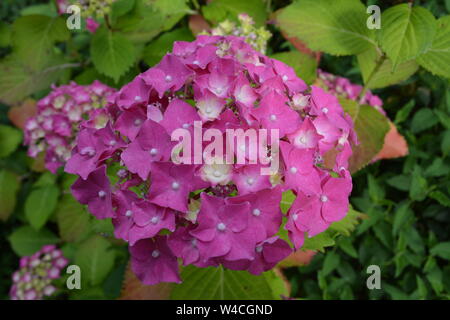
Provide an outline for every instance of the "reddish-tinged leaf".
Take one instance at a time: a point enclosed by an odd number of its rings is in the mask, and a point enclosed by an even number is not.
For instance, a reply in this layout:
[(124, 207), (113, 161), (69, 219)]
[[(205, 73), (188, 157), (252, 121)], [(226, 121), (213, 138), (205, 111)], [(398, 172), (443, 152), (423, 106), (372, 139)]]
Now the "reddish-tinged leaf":
[(384, 159), (389, 159), (401, 157), (408, 155), (408, 145), (405, 139), (398, 131), (395, 125), (389, 120), (390, 129), (386, 136), (385, 135), (384, 144), (382, 150), (377, 154), (373, 161)]
[(202, 32), (202, 31), (206, 31), (210, 29), (210, 25), (208, 23), (203, 17), (202, 15), (197, 14), (195, 15), (191, 15), (189, 18), (189, 27), (193, 34), (196, 35)]
[(150, 285), (152, 286), (142, 284), (132, 271), (129, 263), (126, 271), (121, 293), (120, 300), (165, 300), (169, 299), (173, 286), (173, 284), (169, 283), (162, 283), (155, 285)]
[(280, 262), (278, 266), (281, 268), (286, 268), (296, 266), (304, 266), (309, 264), (314, 256), (317, 252), (312, 250), (302, 250), (300, 249), (288, 256), (287, 258)]
[[(281, 33), (284, 38), (288, 41), (299, 51), (303, 53), (311, 56), (315, 58), (317, 62), (320, 62), (321, 54), (321, 52), (316, 52), (310, 49), (303, 41), (298, 38), (294, 36), (290, 36), (285, 32), (281, 30)], [(280, 11), (280, 10), (273, 13), (270, 20), (276, 23), (276, 18), (278, 13), (279, 15)]]
[(36, 113), (36, 101), (32, 99), (27, 99), (22, 103), (18, 105), (11, 108), (8, 113), (8, 116), (12, 123), (17, 127), (21, 129), (24, 129), (25, 124), (28, 119), (28, 118), (33, 117)]

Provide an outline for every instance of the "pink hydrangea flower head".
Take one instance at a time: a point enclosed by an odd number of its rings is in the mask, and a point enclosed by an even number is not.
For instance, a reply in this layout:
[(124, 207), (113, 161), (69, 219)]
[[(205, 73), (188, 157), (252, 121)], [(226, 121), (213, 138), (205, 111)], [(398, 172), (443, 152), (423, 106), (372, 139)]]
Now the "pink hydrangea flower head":
[[(318, 87), (308, 87), (288, 65), (269, 58), (254, 49), (240, 37), (202, 35), (192, 42), (175, 42), (172, 53), (168, 53), (160, 63), (141, 74), (108, 99), (107, 106), (99, 111), (99, 117), (108, 119), (107, 123), (98, 128), (91, 122), (83, 122), (65, 170), (80, 176), (72, 187), (72, 193), (79, 202), (87, 205), (90, 212), (98, 218), (113, 218), (115, 236), (128, 242), (134, 271), (144, 284), (155, 284), (162, 281), (179, 283), (178, 262), (199, 267), (218, 266), (259, 274), (272, 268), (292, 251), (291, 244), (276, 237), (284, 221), (294, 248), (300, 248), (305, 236), (313, 236), (327, 229), (329, 224), (345, 217), (352, 185), (347, 166), (352, 144), (356, 138), (352, 123), (342, 109), (337, 98)], [(292, 190), (297, 198), (285, 216), (280, 209), (282, 194)], [(331, 168), (326, 167), (323, 159), (330, 150), (336, 153), (336, 160)], [(271, 167), (277, 158), (279, 166)]]
[(58, 87), (53, 86), (50, 94), (37, 102), (37, 115), (27, 120), (25, 127), (25, 144), (29, 146), (28, 155), (32, 157), (37, 157), (41, 152), (45, 153), (45, 160), (46, 168), (55, 174), (57, 169), (64, 165), (71, 155), (72, 148), (75, 144), (76, 135), (82, 122), (86, 119), (93, 125), (99, 122), (101, 114), (95, 112), (100, 108), (104, 107), (109, 96), (113, 94), (115, 90), (95, 80), (91, 85), (83, 86), (77, 84), (73, 82), (69, 84)]
[(54, 294), (57, 289), (53, 284), (53, 280), (59, 278), (62, 270), (68, 265), (68, 259), (64, 257), (61, 250), (52, 245), (45, 245), (38, 251), (31, 256), (21, 257), (19, 270), (13, 273), (12, 278), (12, 285), (9, 292), (11, 300), (41, 300)]

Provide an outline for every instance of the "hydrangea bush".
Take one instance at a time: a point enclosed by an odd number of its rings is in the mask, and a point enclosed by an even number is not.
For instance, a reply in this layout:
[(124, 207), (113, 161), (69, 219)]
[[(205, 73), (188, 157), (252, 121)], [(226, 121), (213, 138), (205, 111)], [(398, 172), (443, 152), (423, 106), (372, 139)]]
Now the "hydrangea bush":
[(37, 252), (30, 256), (25, 256), (20, 259), (20, 269), (13, 273), (12, 278), (13, 284), (10, 290), (10, 298), (13, 300), (41, 300), (45, 297), (53, 295), (57, 289), (52, 283), (53, 281), (61, 276), (61, 271), (68, 265), (68, 260), (63, 255), (62, 251), (53, 245), (45, 245)]
[(100, 126), (103, 121), (108, 120), (103, 116), (104, 112), (100, 108), (104, 107), (108, 98), (115, 90), (97, 81), (93, 81), (95, 82), (88, 86), (82, 86), (73, 82), (68, 85), (64, 85), (59, 87), (52, 87), (52, 92), (37, 103), (37, 115), (28, 119), (25, 125), (25, 144), (29, 146), (28, 155), (32, 157), (37, 157), (41, 152), (45, 152), (45, 167), (54, 174), (64, 164), (70, 156), (74, 141), (79, 129), (79, 124), (85, 119), (90, 119), (89, 124), (95, 127)]
[[(352, 188), (351, 177), (347, 169), (352, 143), (357, 143), (351, 118), (344, 113), (336, 97), (315, 86), (308, 87), (289, 66), (255, 51), (243, 38), (231, 36), (199, 36), (194, 42), (174, 42), (173, 52), (166, 55), (159, 64), (141, 74), (115, 94), (106, 109), (111, 120), (101, 128), (85, 126), (78, 134), (72, 156), (67, 162), (65, 171), (80, 176), (72, 187), (73, 196), (81, 203), (87, 205), (91, 213), (100, 219), (113, 218), (115, 236), (129, 242), (133, 270), (144, 283), (179, 282), (178, 258), (186, 265), (201, 267), (222, 265), (227, 268), (258, 274), (273, 267), (292, 252), (291, 246), (277, 235), (285, 227), (295, 250), (302, 246), (305, 235), (311, 237), (325, 231), (330, 224), (343, 218), (348, 210), (348, 198)], [(202, 123), (202, 130), (215, 129), (223, 136), (229, 128), (278, 130), (280, 141), (272, 141), (265, 152), (268, 159), (281, 155), (279, 170), (263, 176), (260, 171), (264, 164), (228, 164), (215, 158), (200, 164), (178, 164), (171, 159), (190, 154), (189, 150), (177, 148), (170, 135), (179, 127), (193, 132), (197, 123)], [(285, 218), (280, 209), (282, 192), (293, 191), (297, 197)], [(323, 155), (332, 149), (338, 152), (333, 170), (323, 167)], [(235, 148), (249, 150), (249, 145), (240, 145)]]

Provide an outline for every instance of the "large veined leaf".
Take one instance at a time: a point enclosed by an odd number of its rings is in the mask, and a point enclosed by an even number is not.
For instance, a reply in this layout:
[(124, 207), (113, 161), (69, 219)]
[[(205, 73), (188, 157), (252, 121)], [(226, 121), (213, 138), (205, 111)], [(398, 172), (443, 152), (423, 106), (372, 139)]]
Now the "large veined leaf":
[(25, 204), (25, 213), (26, 217), (32, 226), (37, 230), (44, 226), (47, 221), (55, 209), (59, 195), (59, 191), (57, 187), (51, 185), (47, 186), (41, 187), (31, 192), (31, 193), (27, 198)]
[(53, 44), (57, 41), (64, 41), (68, 39), (70, 34), (62, 17), (57, 17), (53, 18), (48, 16), (40, 15), (27, 15), (16, 20), (13, 26), (13, 34), (12, 36), (14, 48), (16, 49), (18, 55), (22, 60), (25, 63), (34, 70), (39, 70), (44, 67), (48, 60), (48, 55), (52, 54)]
[(284, 52), (273, 54), (271, 58), (279, 60), (287, 64), (293, 68), (298, 76), (302, 79), (308, 84), (312, 84), (317, 76), (317, 61), (312, 56), (296, 51), (291, 51), (289, 52)]
[(355, 172), (368, 164), (379, 152), (382, 148), (384, 143), (384, 139), (389, 130), (389, 123), (388, 119), (373, 107), (366, 105), (360, 105), (355, 101), (347, 99), (339, 99), (344, 111), (346, 112), (352, 117), (359, 142), (359, 145), (353, 146), (352, 145), (353, 153), (349, 161), (350, 171)]
[(202, 7), (202, 11), (205, 18), (210, 21), (217, 23), (222, 21), (226, 19), (236, 20), (238, 15), (242, 13), (246, 13), (254, 19), (256, 25), (259, 26), (264, 25), (267, 18), (264, 2), (261, 0), (248, 0), (244, 1), (240, 0), (215, 0), (210, 2), (206, 6)]
[(17, 192), (20, 186), (20, 182), (19, 177), (15, 174), (9, 171), (5, 170), (1, 170), (0, 173), (0, 221), (6, 221), (14, 210), (16, 203), (16, 198)]
[[(380, 53), (373, 47), (368, 50), (358, 55), (357, 56), (358, 64), (360, 68), (366, 87), (370, 89), (383, 88), (398, 83), (407, 79), (416, 72), (419, 66), (415, 60), (409, 60), (401, 63), (396, 66), (395, 71), (393, 71), (393, 65), (391, 60), (386, 57), (382, 57)], [(379, 60), (382, 59), (381, 63), (378, 65)]]
[(401, 4), (390, 8), (384, 12), (381, 17), (382, 26), (379, 32), (380, 45), (387, 55), (392, 60), (394, 68), (399, 63), (415, 58), (426, 50), (430, 45), (436, 31), (436, 21), (433, 15), (427, 9), (420, 7), (412, 7), (412, 3), (408, 4)]
[(80, 267), (82, 275), (82, 281), (90, 284), (94, 286), (102, 283), (114, 265), (115, 253), (111, 248), (111, 244), (107, 240), (100, 236), (94, 235), (82, 243), (76, 253), (75, 258), (75, 264)]
[(174, 30), (170, 32), (166, 32), (152, 42), (144, 48), (143, 56), (143, 60), (150, 66), (157, 64), (167, 52), (171, 50), (173, 45), (174, 41), (192, 41), (194, 38), (192, 34), (189, 29), (185, 28), (180, 28)]
[(434, 38), (431, 46), (423, 55), (419, 56), (417, 60), (420, 65), (428, 70), (434, 74), (442, 76), (449, 78), (450, 76), (450, 16), (448, 15), (440, 18), (437, 22), (438, 26), (437, 28), (437, 32)]
[(9, 126), (4, 125), (0, 125), (0, 158), (6, 157), (16, 150), (22, 140), (22, 135), (21, 131)]
[(164, 31), (169, 30), (186, 14), (191, 11), (184, 0), (164, 1), (166, 0), (154, 0), (150, 1), (142, 0), (135, 0), (135, 4), (132, 10), (126, 14), (118, 18), (114, 24), (114, 28), (122, 31), (128, 39), (134, 43), (141, 44), (146, 43), (161, 32)]
[(365, 6), (358, 0), (304, 0), (297, 1), (285, 8), (281, 12), (277, 14), (276, 21), (280, 28), (290, 36), (294, 36), (306, 42), (310, 49), (320, 51), (336, 55), (348, 55), (361, 53), (369, 48), (369, 46), (376, 44), (374, 40), (374, 31), (366, 27), (367, 14)]
[(37, 231), (30, 226), (22, 226), (14, 231), (8, 238), (12, 248), (14, 252), (20, 256), (27, 256), (31, 255), (39, 250), (44, 245), (57, 243), (59, 240), (57, 236), (50, 231), (46, 229), (42, 229), (39, 231)]
[(63, 240), (70, 242), (75, 242), (83, 238), (89, 230), (89, 225), (90, 217), (84, 206), (80, 204), (70, 195), (65, 195), (59, 202), (56, 210), (58, 227), (60, 236)]
[(264, 275), (256, 276), (251, 274), (246, 271), (235, 271), (226, 269), (219, 267), (198, 268), (193, 266), (188, 266), (182, 271), (181, 276), (183, 283), (179, 285), (175, 285), (170, 298), (177, 300), (183, 300), (187, 299), (194, 300), (202, 299), (209, 300), (263, 300), (280, 299), (280, 297), (274, 297), (272, 290)]
[(136, 59), (136, 50), (133, 44), (126, 37), (119, 33), (108, 30), (105, 26), (95, 33), (92, 39), (91, 46), (91, 54), (94, 65), (99, 72), (112, 78), (117, 82), (121, 76), (125, 74), (130, 67), (132, 66)]
[(47, 56), (48, 61), (38, 70), (33, 70), (23, 64), (21, 60), (16, 54), (12, 54), (0, 62), (0, 101), (10, 105), (19, 102), (31, 94), (44, 89), (48, 88), (51, 84), (56, 82), (67, 69), (77, 66), (77, 64), (69, 63), (65, 63), (60, 56), (54, 54)]
[(175, 284), (171, 283), (167, 283), (163, 282), (155, 285), (144, 285), (136, 276), (131, 269), (131, 265), (129, 264), (126, 270), (123, 282), (121, 294), (119, 299), (124, 300), (167, 300), (170, 296), (172, 289)]

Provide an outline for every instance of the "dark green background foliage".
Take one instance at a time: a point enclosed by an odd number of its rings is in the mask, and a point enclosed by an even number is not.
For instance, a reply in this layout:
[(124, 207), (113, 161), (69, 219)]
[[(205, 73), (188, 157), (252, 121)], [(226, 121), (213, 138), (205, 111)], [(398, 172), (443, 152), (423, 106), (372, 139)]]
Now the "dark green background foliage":
[[(349, 237), (336, 237), (336, 245), (316, 254), (309, 266), (287, 268), (285, 273), (292, 287), (292, 296), (305, 299), (450, 299), (450, 95), (449, 80), (438, 77), (421, 68), (411, 78), (398, 84), (373, 91), (383, 99), (385, 111), (409, 144), (409, 155), (401, 159), (377, 161), (354, 174), (354, 188), (351, 200), (353, 207), (369, 216), (360, 223)], [(33, 162), (26, 155), (26, 148), (21, 146), (6, 157), (0, 156), (0, 170), (7, 170), (17, 176), (20, 183), (14, 212), (6, 222), (0, 221), (0, 299), (8, 299), (11, 273), (18, 267), (18, 255), (25, 255), (38, 248), (23, 243), (21, 234), (33, 234), (37, 240), (45, 238), (62, 246), (66, 256), (73, 262), (89, 268), (89, 257), (96, 256), (106, 262), (83, 279), (83, 291), (75, 292), (60, 291), (57, 299), (111, 299), (119, 296), (128, 256), (127, 247), (121, 242), (113, 240), (110, 221), (97, 222), (67, 194), (74, 177), (62, 174), (55, 176), (30, 170)], [(49, 44), (55, 57), (64, 56), (64, 63), (75, 64), (58, 77), (58, 85), (73, 80), (85, 85), (96, 79), (118, 88), (159, 60), (169, 50), (174, 40), (192, 40), (193, 36), (188, 27), (188, 14), (198, 10), (212, 23), (236, 17), (235, 6), (243, 10), (247, 8), (244, 0), (229, 0), (231, 10), (218, 7), (205, 7), (205, 1), (187, 1), (182, 13), (169, 6), (145, 14), (154, 14), (149, 21), (141, 21), (140, 10), (123, 7), (127, 14), (111, 18), (115, 35), (128, 51), (130, 59), (108, 69), (98, 55), (100, 39), (108, 30), (100, 30), (93, 36), (84, 31), (75, 33), (68, 41)], [(26, 203), (33, 191), (58, 186), (59, 192), (54, 193), (54, 197), (59, 199), (55, 210), (49, 213), (44, 223), (30, 220), (26, 213)], [(1, 22), (10, 24), (31, 8), (37, 13), (47, 10), (53, 16), (55, 5), (48, 5), (49, 1), (27, 0), (1, 0), (0, 5)], [(350, 78), (355, 83), (364, 83), (356, 56), (337, 57), (324, 53), (319, 66), (322, 70)], [(283, 0), (262, 1), (252, 0), (261, 4), (253, 8), (256, 22), (265, 20), (269, 13), (285, 7), (292, 2)], [(278, 28), (269, 23), (268, 27), (273, 34), (268, 47), (267, 55), (294, 50), (293, 46), (283, 38)], [(432, 0), (428, 1), (414, 1), (414, 4), (427, 8), (438, 18), (450, 13), (450, 0)], [(381, 290), (368, 290), (366, 286), (368, 265), (381, 266)], [(0, 125), (13, 126), (7, 115), (10, 106), (0, 104)], [(381, 1), (371, 0), (364, 3), (380, 5), (382, 11), (404, 1)], [(31, 93), (32, 98), (39, 99), (48, 93), (49, 89), (38, 88)], [(7, 46), (0, 49), (0, 61), (14, 50)], [(75, 230), (69, 227), (73, 221), (83, 227)], [(32, 72), (39, 72), (42, 66), (31, 66)]]

